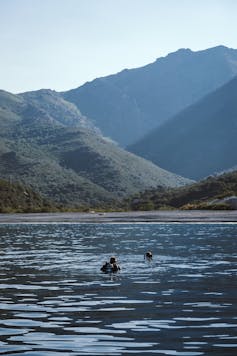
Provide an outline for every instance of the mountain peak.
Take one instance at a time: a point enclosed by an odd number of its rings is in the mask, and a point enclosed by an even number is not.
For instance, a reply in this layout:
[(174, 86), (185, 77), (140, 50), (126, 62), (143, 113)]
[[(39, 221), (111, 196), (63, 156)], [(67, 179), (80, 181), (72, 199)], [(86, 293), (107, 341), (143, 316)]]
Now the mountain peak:
[(209, 51), (220, 51), (218, 52), (223, 51), (227, 51), (232, 49), (234, 48), (230, 48), (226, 46), (222, 45), (219, 45), (212, 47), (206, 50)]
[(191, 49), (187, 48), (181, 48), (173, 52), (168, 53), (168, 55), (165, 55), (167, 56), (157, 58), (155, 62), (157, 63), (158, 62), (163, 61), (168, 59), (179, 58), (189, 55), (194, 52)]
[(58, 94), (55, 90), (42, 88), (42, 89), (35, 90), (26, 92), (27, 93), (22, 93), (18, 95), (23, 95), (27, 94), (29, 96), (36, 96), (40, 95), (45, 96), (45, 95), (47, 96), (58, 95)]
[(194, 52), (189, 48), (181, 48), (177, 50), (177, 51), (169, 53), (168, 56), (177, 55), (186, 55)]
[(220, 55), (233, 54), (237, 52), (237, 50), (223, 45), (220, 45), (213, 47), (203, 50), (197, 52), (202, 53), (210, 54), (216, 56)]
[[(208, 53), (219, 54), (226, 53), (232, 51), (237, 51), (234, 49), (223, 45), (219, 45), (207, 49), (195, 51), (193, 51), (189, 48), (181, 48), (175, 51), (170, 53), (165, 57), (160, 57), (163, 58), (171, 58), (172, 56), (172, 60), (175, 57), (181, 57), (186, 56), (191, 54), (200, 53)], [(159, 59), (161, 58), (157, 58), (157, 62)]]
[(74, 103), (86, 117), (90, 117), (101, 130), (104, 135), (110, 137), (122, 145), (127, 146), (139, 140), (142, 136), (163, 123), (179, 111), (192, 104), (229, 81), (237, 74), (237, 50), (230, 49), (223, 45), (199, 51), (183, 48), (158, 59), (154, 62), (141, 67), (122, 71), (116, 74), (98, 79), (74, 90), (63, 93), (65, 99)]

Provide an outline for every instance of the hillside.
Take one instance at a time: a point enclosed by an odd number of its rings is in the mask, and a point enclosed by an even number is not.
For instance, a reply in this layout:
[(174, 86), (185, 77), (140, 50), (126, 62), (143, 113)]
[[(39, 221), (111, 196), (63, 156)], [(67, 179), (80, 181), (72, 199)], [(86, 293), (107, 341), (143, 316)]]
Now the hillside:
[(16, 95), (2, 91), (0, 93), (0, 177), (14, 181), (20, 181), (51, 200), (63, 206), (84, 207), (112, 207), (118, 199), (141, 190), (159, 185), (166, 186), (177, 186), (185, 184), (189, 181), (163, 170), (147, 161), (121, 149), (103, 137), (88, 119), (83, 116), (73, 104), (65, 102), (58, 93), (47, 90)]
[(210, 177), (197, 183), (184, 187), (173, 189), (163, 189), (163, 188), (146, 191), (131, 198), (125, 201), (126, 209), (137, 210), (148, 210), (171, 209), (230, 209), (232, 206), (232, 200), (235, 200), (234, 204), (237, 209), (237, 171), (226, 173), (216, 177)]
[(91, 118), (96, 126), (100, 128), (103, 134), (113, 139), (123, 146), (131, 145), (140, 139), (146, 134), (186, 107), (194, 103), (209, 93), (231, 80), (237, 73), (237, 50), (221, 46), (195, 52), (188, 49), (181, 49), (165, 57), (159, 58), (154, 62), (143, 67), (129, 70), (125, 70), (117, 74), (95, 79), (75, 89), (62, 93), (63, 97), (77, 105), (83, 114)]
[(56, 208), (52, 203), (47, 200), (43, 198), (37, 193), (30, 189), (18, 183), (14, 183), (4, 180), (0, 179), (0, 213), (25, 212), (43, 212), (52, 211), (56, 209)]
[(209, 175), (229, 169), (237, 164), (237, 158), (236, 154), (237, 148), (237, 76), (231, 81), (207, 96), (194, 105), (190, 106), (145, 137), (145, 138), (129, 148), (132, 152), (152, 161), (163, 168), (184, 176), (197, 180)]
[(41, 89), (41, 90), (23, 93), (18, 96), (23, 97), (27, 102), (27, 103), (41, 111), (47, 113), (52, 118), (58, 122), (68, 127), (78, 127), (87, 128), (93, 130), (98, 131), (92, 123), (87, 117), (83, 116), (77, 107), (73, 104), (65, 100), (55, 91), (48, 89)]

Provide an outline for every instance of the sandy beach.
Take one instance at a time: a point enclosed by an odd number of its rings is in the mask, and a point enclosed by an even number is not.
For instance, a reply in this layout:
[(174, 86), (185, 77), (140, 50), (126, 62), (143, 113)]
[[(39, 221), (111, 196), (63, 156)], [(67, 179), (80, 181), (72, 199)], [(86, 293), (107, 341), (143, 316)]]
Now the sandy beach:
[(120, 212), (98, 213), (93, 212), (87, 213), (38, 213), (20, 214), (22, 213), (14, 214), (0, 214), (0, 224), (19, 223), (138, 223), (143, 222), (158, 223), (167, 222), (190, 223), (211, 223), (226, 222), (237, 223), (237, 210), (233, 211), (177, 211), (150, 211), (128, 212)]

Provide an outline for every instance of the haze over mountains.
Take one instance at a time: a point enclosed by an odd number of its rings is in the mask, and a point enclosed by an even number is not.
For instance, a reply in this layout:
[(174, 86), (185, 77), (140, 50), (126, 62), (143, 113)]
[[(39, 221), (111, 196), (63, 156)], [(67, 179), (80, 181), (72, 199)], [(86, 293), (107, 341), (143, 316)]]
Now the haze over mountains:
[(97, 79), (78, 88), (62, 93), (65, 99), (74, 103), (82, 113), (92, 119), (95, 125), (101, 129), (102, 133), (116, 141), (123, 146), (131, 145), (141, 138), (146, 134), (186, 107), (194, 103), (209, 93), (231, 80), (237, 73), (237, 50), (219, 46), (210, 49), (194, 52), (189, 49), (181, 49), (163, 58), (158, 58), (155, 62), (140, 68), (125, 70), (117, 74)]
[(227, 170), (237, 165), (237, 77), (236, 77), (214, 92), (206, 96), (198, 102), (187, 108), (166, 122), (144, 138), (129, 148), (133, 152), (150, 160), (164, 168), (176, 173), (193, 179), (198, 180), (212, 174)]

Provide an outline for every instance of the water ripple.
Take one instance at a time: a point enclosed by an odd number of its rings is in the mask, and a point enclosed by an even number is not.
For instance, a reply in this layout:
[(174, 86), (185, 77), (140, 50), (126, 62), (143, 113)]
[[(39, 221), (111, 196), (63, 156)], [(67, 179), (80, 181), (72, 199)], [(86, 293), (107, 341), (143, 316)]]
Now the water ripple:
[[(0, 323), (0, 354), (37, 356), (116, 355), (138, 354), (189, 355), (221, 354), (235, 356), (237, 352), (236, 294), (237, 276), (237, 225), (205, 224), (139, 224), (115, 225), (79, 224), (29, 225), (0, 225), (0, 286), (1, 290), (0, 303), (1, 316)], [(122, 271), (116, 274), (103, 274), (100, 270), (101, 265), (113, 255), (117, 256)], [(151, 249), (154, 257), (151, 261), (144, 260), (144, 252)]]

